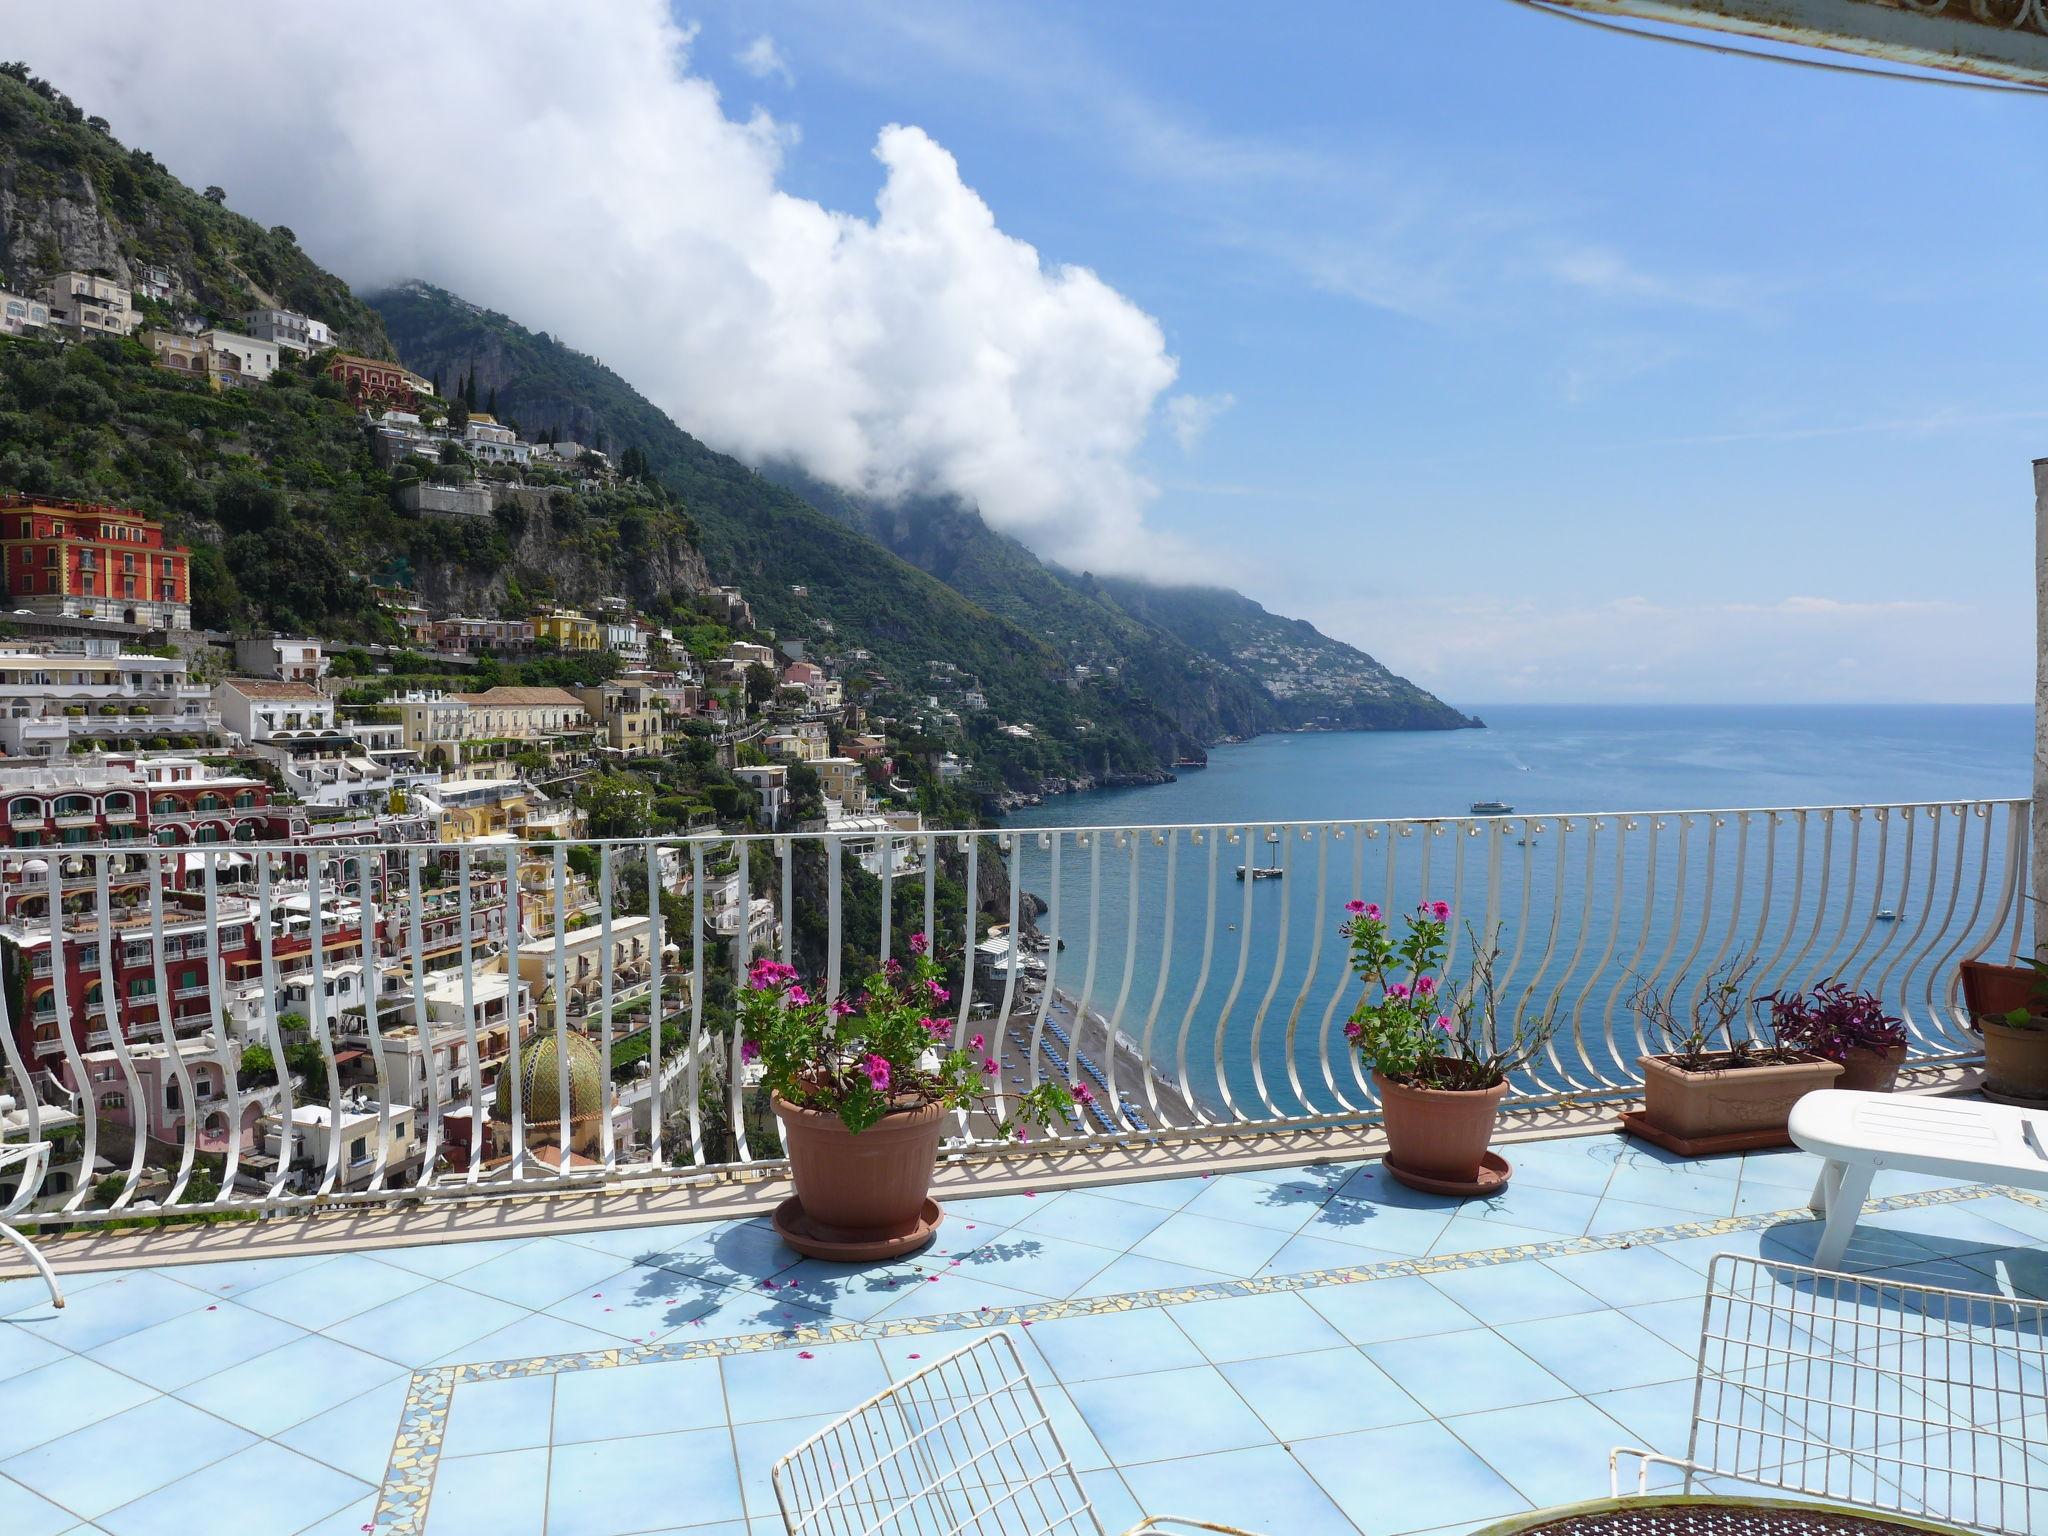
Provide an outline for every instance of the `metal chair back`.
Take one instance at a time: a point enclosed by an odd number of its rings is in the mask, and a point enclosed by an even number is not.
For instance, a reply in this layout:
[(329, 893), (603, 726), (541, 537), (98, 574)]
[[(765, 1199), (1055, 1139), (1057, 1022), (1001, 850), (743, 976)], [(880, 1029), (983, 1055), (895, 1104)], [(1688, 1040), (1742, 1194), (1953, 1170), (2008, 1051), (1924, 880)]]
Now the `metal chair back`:
[(2019, 1536), (2048, 1528), (2048, 1304), (2008, 1295), (1957, 1290), (1723, 1254), (1711, 1263), (1702, 1321), (1690, 1442), (1683, 1460), (1624, 1449), (1641, 1460), (1637, 1488), (1648, 1488), (1650, 1467), (1660, 1463), (1682, 1469), (1688, 1491), (1699, 1478), (1732, 1479), (1799, 1494)]
[(776, 1463), (772, 1475), (777, 1500), (790, 1536), (1102, 1536), (1101, 1523), (1009, 1336), (996, 1331), (902, 1379), (810, 1437)]

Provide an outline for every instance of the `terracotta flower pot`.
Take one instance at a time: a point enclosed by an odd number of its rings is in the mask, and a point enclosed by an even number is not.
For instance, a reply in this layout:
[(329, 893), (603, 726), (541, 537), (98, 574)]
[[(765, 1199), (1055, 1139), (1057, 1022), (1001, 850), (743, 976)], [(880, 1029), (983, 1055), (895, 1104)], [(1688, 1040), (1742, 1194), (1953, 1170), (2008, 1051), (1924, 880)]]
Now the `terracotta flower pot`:
[(1959, 966), (1962, 994), (1966, 1011), (1972, 1019), (2001, 1018), (2015, 1011), (2030, 1009), (2034, 1002), (2035, 973), (2027, 967), (1965, 959)]
[(1644, 1076), (1646, 1117), (1654, 1127), (1675, 1138), (1693, 1142), (1721, 1136), (1783, 1134), (1793, 1105), (1805, 1093), (1832, 1086), (1843, 1070), (1841, 1064), (1810, 1055), (1791, 1062), (1693, 1072), (1681, 1068), (1667, 1055), (1644, 1055), (1638, 1062)]
[(1988, 1097), (2031, 1105), (2048, 1105), (2048, 1029), (2015, 1027), (1987, 1016), (1980, 1020), (1985, 1056), (1985, 1091)]
[(1442, 1185), (1479, 1185), (1483, 1166), (1507, 1083), (1480, 1090), (1448, 1090), (1416, 1087), (1393, 1081), (1374, 1070), (1370, 1077), (1381, 1098), (1389, 1170), (1404, 1181)]
[(800, 1235), (815, 1246), (844, 1249), (848, 1258), (857, 1247), (902, 1252), (929, 1240), (937, 1212), (927, 1197), (948, 1112), (937, 1104), (894, 1112), (862, 1132), (851, 1132), (838, 1116), (795, 1106), (776, 1095), (771, 1104), (783, 1126), (802, 1223)]
[(1906, 1055), (1906, 1045), (1902, 1043), (1881, 1051), (1865, 1047), (1852, 1048), (1848, 1051), (1842, 1064), (1843, 1070), (1833, 1085), (1836, 1089), (1881, 1093), (1887, 1093), (1892, 1090)]

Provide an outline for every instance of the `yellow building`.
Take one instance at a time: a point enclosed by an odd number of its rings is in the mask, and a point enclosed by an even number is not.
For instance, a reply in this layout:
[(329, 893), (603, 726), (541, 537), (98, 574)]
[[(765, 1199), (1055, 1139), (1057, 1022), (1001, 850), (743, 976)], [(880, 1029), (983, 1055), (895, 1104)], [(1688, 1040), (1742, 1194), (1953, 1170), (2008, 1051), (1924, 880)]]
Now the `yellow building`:
[(444, 780), (437, 791), (441, 802), (440, 839), (443, 843), (472, 842), (487, 839), (507, 839), (517, 835), (524, 825), (531, 792), (518, 777), (453, 781)]
[(640, 684), (610, 683), (574, 690), (589, 715), (598, 722), (602, 744), (627, 755), (660, 754), (666, 747), (668, 718), (666, 701), (655, 690)]
[(596, 621), (584, 615), (563, 610), (552, 610), (535, 617), (533, 623), (537, 642), (553, 641), (562, 651), (596, 651), (602, 649), (602, 630)]

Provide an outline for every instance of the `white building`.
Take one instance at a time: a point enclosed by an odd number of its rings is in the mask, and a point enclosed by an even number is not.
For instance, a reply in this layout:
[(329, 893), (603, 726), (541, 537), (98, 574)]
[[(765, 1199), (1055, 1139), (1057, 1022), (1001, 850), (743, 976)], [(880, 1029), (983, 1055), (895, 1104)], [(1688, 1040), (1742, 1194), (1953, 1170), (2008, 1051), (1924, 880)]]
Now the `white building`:
[(312, 683), (327, 675), (330, 665), (324, 654), (322, 642), (316, 639), (271, 636), (238, 639), (233, 643), (236, 670), (248, 676)]
[(325, 322), (286, 309), (255, 309), (244, 316), (245, 330), (249, 336), (275, 344), (279, 348), (302, 356), (334, 345), (333, 332)]
[(462, 435), (462, 447), (480, 463), (526, 465), (534, 450), (514, 432), (486, 413), (472, 413)]
[[(336, 1108), (323, 1104), (295, 1105), (292, 1117), (296, 1143), (291, 1162), (295, 1181), (302, 1187), (316, 1187), (324, 1180), (331, 1155), (337, 1159), (337, 1188), (352, 1189), (367, 1184), (380, 1161), (380, 1147), (387, 1178), (409, 1169), (418, 1154), (415, 1113), (408, 1103), (381, 1107), (361, 1094), (351, 1094)], [(261, 1126), (265, 1154), (274, 1159), (283, 1158), (285, 1135), (282, 1115), (265, 1116)]]
[(218, 736), (223, 724), (206, 688), (186, 683), (186, 663), (180, 658), (124, 655), (114, 642), (85, 640), (81, 649), (0, 652), (0, 751), (8, 756), (63, 757), (76, 740), (112, 745), (172, 737)]
[(252, 751), (278, 766), (288, 787), (309, 805), (380, 808), (401, 784), (391, 765), (369, 755), (360, 741), (338, 723), (335, 703), (306, 682), (234, 677), (215, 686), (214, 695), (224, 727), (237, 734)]
[(276, 370), (279, 363), (279, 348), (275, 342), (220, 329), (199, 332), (197, 340), (207, 347), (216, 377), (246, 381), (266, 381)]
[(776, 830), (780, 828), (788, 797), (786, 764), (778, 763), (769, 765), (741, 766), (734, 770), (735, 776), (754, 790), (760, 800), (763, 816), (770, 830)]

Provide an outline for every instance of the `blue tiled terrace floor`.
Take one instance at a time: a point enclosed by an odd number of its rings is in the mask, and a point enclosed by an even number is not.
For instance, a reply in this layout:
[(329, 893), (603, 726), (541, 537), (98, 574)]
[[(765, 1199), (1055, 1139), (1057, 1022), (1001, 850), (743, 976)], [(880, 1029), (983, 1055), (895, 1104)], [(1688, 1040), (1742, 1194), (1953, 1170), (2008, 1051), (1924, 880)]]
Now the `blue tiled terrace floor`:
[[(999, 1322), (1017, 1336), (1112, 1532), (1143, 1508), (1188, 1513), (1290, 1536), (1448, 1530), (1605, 1491), (1607, 1450), (1619, 1442), (1683, 1451), (1705, 1267), (1722, 1250), (1802, 1260), (1819, 1229), (1802, 1210), (1816, 1165), (1791, 1151), (1689, 1162), (1603, 1136), (1517, 1145), (1515, 1182), (1495, 1201), (1463, 1203), (1406, 1192), (1370, 1161), (954, 1202), (936, 1247), (905, 1263), (856, 1269), (797, 1260), (756, 1220), (69, 1276), (70, 1307), (54, 1312), (32, 1281), (0, 1282), (0, 1530), (8, 1536), (409, 1532), (438, 1536), (762, 1535), (780, 1529), (767, 1477), (773, 1460), (833, 1414)], [(1847, 1264), (1965, 1288), (2043, 1294), (2048, 1208), (2001, 1194), (1894, 1174), (1876, 1186), (1899, 1206), (1868, 1217)]]

